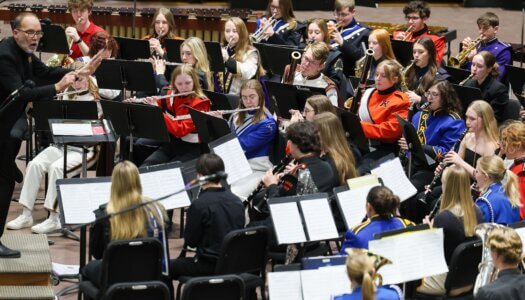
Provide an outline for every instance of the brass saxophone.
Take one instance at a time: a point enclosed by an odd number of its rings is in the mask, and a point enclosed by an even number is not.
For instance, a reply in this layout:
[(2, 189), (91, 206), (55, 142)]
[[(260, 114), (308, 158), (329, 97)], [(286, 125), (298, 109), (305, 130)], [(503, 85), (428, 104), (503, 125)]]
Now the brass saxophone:
[(418, 60), (417, 59), (413, 59), (410, 64), (404, 68), (403, 69), (401, 73), (401, 84), (400, 82), (402, 92), (407, 92), (408, 90), (408, 86), (406, 80), (406, 75), (408, 71), (409, 70), (414, 66), (415, 66)]
[(482, 255), (482, 259), (478, 267), (479, 273), (476, 279), (473, 291), (474, 297), (480, 288), (494, 281), (497, 277), (498, 271), (495, 267), (492, 259), (490, 247), (486, 245), (487, 239), (491, 231), (497, 228), (502, 228), (506, 226), (494, 223), (484, 223), (478, 224), (475, 228), (475, 232), (481, 239), (483, 244)]
[(472, 73), (470, 73), (468, 77), (461, 81), (458, 85), (463, 86), (468, 80), (472, 78), (474, 74)]

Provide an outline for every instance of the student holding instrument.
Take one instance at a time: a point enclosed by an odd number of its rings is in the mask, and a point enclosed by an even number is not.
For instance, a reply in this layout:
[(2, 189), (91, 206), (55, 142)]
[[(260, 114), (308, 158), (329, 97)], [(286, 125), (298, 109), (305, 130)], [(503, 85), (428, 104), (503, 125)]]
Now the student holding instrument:
[(161, 7), (157, 10), (153, 17), (150, 34), (143, 37), (143, 39), (148, 40), (150, 45), (151, 54), (156, 57), (163, 58), (167, 57), (166, 53), (165, 40), (167, 38), (172, 39), (183, 40), (183, 38), (179, 37), (174, 34), (175, 27), (175, 23), (173, 15), (169, 9)]
[(293, 46), (299, 46), (300, 40), (305, 27), (303, 23), (296, 21), (293, 9), (292, 0), (269, 0), (266, 13), (266, 17), (261, 18), (257, 20), (257, 30), (252, 36), (252, 41), (257, 43), (262, 42), (273, 44)]
[(75, 60), (80, 57), (88, 55), (91, 37), (96, 33), (104, 30), (89, 20), (93, 6), (93, 0), (68, 0), (68, 8), (75, 23), (75, 27), (67, 27), (65, 31), (67, 37), (69, 37), (72, 41), (69, 57)]

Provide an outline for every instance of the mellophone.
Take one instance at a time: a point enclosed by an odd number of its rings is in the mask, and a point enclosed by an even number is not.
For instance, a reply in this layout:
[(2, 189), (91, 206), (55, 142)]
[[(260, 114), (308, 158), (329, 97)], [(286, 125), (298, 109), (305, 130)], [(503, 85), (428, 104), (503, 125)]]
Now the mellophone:
[[(200, 38), (205, 41), (221, 41), (225, 20), (231, 16), (236, 16), (246, 21), (247, 28), (251, 32), (255, 31), (256, 26), (255, 17), (250, 10), (242, 9), (192, 9), (170, 8), (175, 18), (175, 34), (184, 38), (195, 36)], [(133, 29), (133, 20), (134, 12), (133, 8), (125, 7), (118, 8), (108, 7), (93, 7), (90, 18), (94, 23), (103, 28), (114, 36), (128, 37), (132, 37)], [(0, 8), (0, 20), (7, 22), (15, 19), (17, 15), (23, 12), (33, 12), (41, 19), (49, 18), (54, 24), (72, 25), (73, 21), (66, 5), (53, 5), (47, 6), (36, 4), (31, 6), (24, 4), (10, 4), (9, 6)], [(136, 22), (138, 38), (147, 35), (151, 30), (151, 24), (157, 8), (145, 8), (141, 9), (137, 9)]]

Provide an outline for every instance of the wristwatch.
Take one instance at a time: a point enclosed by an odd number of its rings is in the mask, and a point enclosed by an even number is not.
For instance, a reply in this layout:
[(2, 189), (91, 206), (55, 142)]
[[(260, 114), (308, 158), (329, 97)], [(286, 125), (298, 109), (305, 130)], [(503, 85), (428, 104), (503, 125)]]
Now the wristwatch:
[(81, 44), (79, 43), (83, 42), (82, 38), (80, 38), (76, 41), (74, 42), (77, 44)]

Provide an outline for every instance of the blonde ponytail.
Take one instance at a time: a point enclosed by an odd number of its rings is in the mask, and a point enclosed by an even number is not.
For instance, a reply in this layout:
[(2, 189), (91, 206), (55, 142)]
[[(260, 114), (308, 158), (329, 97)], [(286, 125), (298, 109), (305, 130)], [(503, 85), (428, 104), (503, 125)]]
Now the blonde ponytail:
[(506, 194), (513, 208), (521, 206), (519, 189), (518, 184), (518, 178), (516, 174), (509, 170), (505, 170), (505, 175), (502, 181), (502, 185), (503, 184), (505, 188)]
[(374, 284), (373, 279), (370, 273), (372, 271), (368, 270), (363, 272), (363, 278), (361, 286), (361, 291), (362, 299), (365, 300), (375, 300), (376, 296), (376, 288)]

